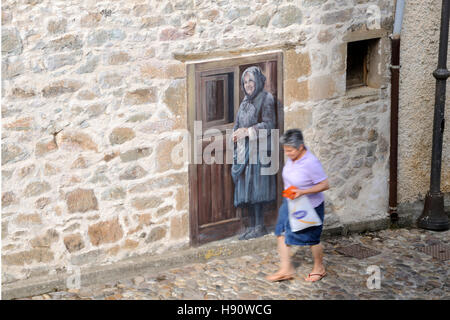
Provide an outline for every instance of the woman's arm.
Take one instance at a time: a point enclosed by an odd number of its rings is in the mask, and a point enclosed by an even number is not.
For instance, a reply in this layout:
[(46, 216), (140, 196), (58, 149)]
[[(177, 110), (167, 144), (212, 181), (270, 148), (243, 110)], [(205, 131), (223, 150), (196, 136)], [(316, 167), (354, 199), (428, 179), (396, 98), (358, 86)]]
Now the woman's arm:
[(328, 179), (325, 179), (312, 187), (308, 189), (297, 189), (293, 191), (295, 194), (294, 199), (303, 195), (317, 193), (328, 190), (329, 188), (329, 184)]

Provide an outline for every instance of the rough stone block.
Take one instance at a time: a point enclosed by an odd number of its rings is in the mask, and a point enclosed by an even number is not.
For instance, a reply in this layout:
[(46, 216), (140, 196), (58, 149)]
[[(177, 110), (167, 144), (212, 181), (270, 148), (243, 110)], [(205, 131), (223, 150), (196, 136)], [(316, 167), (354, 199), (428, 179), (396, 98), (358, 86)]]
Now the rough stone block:
[(51, 190), (51, 187), (49, 183), (44, 181), (45, 182), (35, 182), (28, 184), (24, 191), (24, 196), (27, 197), (31, 197), (39, 195), (48, 191)]
[(131, 201), (131, 205), (138, 210), (143, 210), (157, 207), (164, 202), (163, 201), (160, 197), (153, 196), (148, 197), (136, 198), (135, 198)]
[(32, 117), (25, 117), (16, 120), (12, 122), (7, 123), (3, 126), (5, 129), (17, 131), (28, 131), (32, 129), (32, 126), (34, 118)]
[(77, 233), (79, 234), (74, 234), (64, 237), (64, 244), (66, 248), (70, 253), (78, 251), (84, 248), (85, 247), (84, 242), (82, 239), (81, 234)]
[(89, 90), (82, 90), (78, 92), (77, 99), (82, 100), (92, 100), (99, 97), (95, 94), (95, 93)]
[(158, 27), (164, 24), (165, 20), (160, 16), (152, 16), (148, 17), (142, 17), (141, 22), (140, 28), (142, 29), (153, 28)]
[(46, 163), (44, 167), (44, 176), (50, 176), (55, 175), (60, 172), (60, 170), (59, 168), (48, 163)]
[(45, 140), (43, 142), (39, 142), (36, 144), (35, 151), (35, 156), (37, 157), (41, 157), (49, 153), (57, 150), (58, 148), (53, 138)]
[(323, 15), (321, 19), (321, 23), (327, 25), (334, 25), (338, 23), (348, 22), (352, 17), (353, 9), (354, 8), (350, 8), (350, 9), (341, 10), (327, 13)]
[(88, 230), (88, 233), (91, 243), (96, 246), (106, 243), (111, 243), (116, 242), (123, 237), (123, 231), (118, 219), (117, 217), (116, 219), (107, 221), (103, 221), (90, 226)]
[(12, 89), (10, 96), (14, 98), (23, 99), (27, 99), (32, 98), (36, 96), (36, 92), (32, 89), (28, 89), (20, 88), (17, 87)]
[(107, 57), (106, 58), (106, 62), (110, 65), (117, 65), (124, 64), (130, 60), (128, 53), (121, 51), (119, 52), (117, 52), (109, 53)]
[(183, 80), (177, 80), (173, 81), (165, 92), (164, 95), (163, 101), (174, 115), (184, 115), (186, 112), (186, 82), (183, 78)]
[(148, 63), (141, 67), (141, 74), (144, 78), (149, 77), (151, 78), (170, 79), (184, 78), (186, 75), (186, 69), (184, 63), (173, 63), (166, 65), (161, 65), (161, 62), (154, 61), (156, 62)]
[(165, 237), (167, 233), (167, 228), (164, 226), (157, 226), (151, 230), (145, 242), (148, 243), (150, 243), (155, 242), (164, 238), (166, 238)]
[(99, 147), (97, 145), (88, 134), (78, 131), (65, 131), (57, 135), (57, 143), (62, 149), (71, 150), (89, 150), (97, 152)]
[(36, 237), (31, 240), (30, 239), (30, 244), (33, 248), (37, 248), (42, 247), (50, 248), (51, 244), (55, 242), (59, 239), (59, 235), (57, 231), (53, 229), (50, 229), (43, 235)]
[(21, 57), (13, 56), (2, 60), (2, 78), (5, 79), (12, 79), (17, 76), (20, 75), (26, 71), (25, 66)]
[(10, 191), (8, 192), (4, 192), (2, 195), (2, 208), (4, 208), (13, 204), (17, 203), (17, 198), (14, 193), (15, 192)]
[(159, 208), (155, 214), (156, 219), (157, 218), (160, 218), (165, 215), (169, 212), (173, 210), (173, 206), (164, 206), (166, 207)]
[(99, 23), (102, 17), (103, 16), (99, 13), (88, 13), (87, 15), (83, 16), (80, 20), (80, 26), (86, 28), (90, 28), (98, 26)]
[(126, 93), (124, 99), (124, 104), (131, 105), (150, 103), (156, 102), (157, 96), (157, 90), (154, 86), (150, 88), (143, 89), (139, 89), (132, 91)]
[(108, 39), (109, 41), (109, 34), (106, 30), (100, 29), (101, 30), (96, 30), (89, 33), (87, 37), (87, 42), (88, 46), (100, 46), (104, 44)]
[(308, 53), (296, 53), (295, 50), (288, 50), (285, 54), (285, 60), (284, 64), (285, 68), (285, 79), (296, 79), (300, 77), (309, 76), (311, 73), (311, 64), (310, 59)]
[(9, 223), (5, 221), (2, 221), (1, 224), (1, 239), (3, 239), (7, 238), (8, 234), (8, 227)]
[(75, 80), (61, 80), (54, 82), (48, 86), (44, 87), (42, 90), (43, 97), (48, 98), (58, 96), (62, 94), (75, 92), (80, 89), (83, 85), (83, 83)]
[(150, 148), (139, 148), (131, 150), (130, 150), (120, 154), (120, 158), (122, 162), (126, 162), (135, 161), (141, 158), (147, 157), (152, 153), (152, 149)]
[(126, 239), (124, 244), (123, 247), (123, 248), (127, 250), (131, 250), (137, 248), (139, 244), (139, 242), (133, 240), (127, 239)]
[(135, 132), (130, 128), (114, 128), (112, 132), (109, 137), (111, 144), (122, 144), (126, 142), (135, 138)]
[(312, 123), (312, 111), (308, 109), (303, 108), (299, 108), (294, 110), (286, 112), (284, 117), (285, 121), (285, 130), (291, 128), (298, 128), (302, 130), (304, 130), (310, 127)]
[(137, 166), (134, 166), (125, 170), (119, 177), (120, 180), (132, 180), (139, 179), (147, 175), (148, 173), (147, 171), (140, 166), (139, 165), (135, 165)]
[(27, 251), (22, 251), (17, 253), (6, 255), (2, 255), (2, 264), (7, 265), (19, 265), (30, 264), (34, 261), (38, 263), (47, 263), (53, 261), (54, 257), (53, 252), (45, 248), (38, 248)]
[(290, 79), (292, 80), (285, 80), (284, 82), (285, 100), (285, 105), (290, 105), (295, 102), (300, 102), (307, 101), (309, 96), (308, 93), (308, 81), (304, 81), (300, 82), (294, 79)]
[(101, 263), (104, 260), (105, 256), (105, 252), (100, 249), (96, 249), (98, 250), (93, 250), (85, 253), (74, 256), (71, 257), (70, 262), (71, 264), (80, 266), (85, 265), (92, 265)]
[(15, 28), (5, 27), (7, 28), (2, 28), (2, 39), (1, 44), (2, 50), (2, 54), (11, 54), (18, 55), (22, 53), (23, 47), (22, 40), (20, 36), (19, 31)]
[(317, 36), (319, 43), (324, 44), (331, 42), (334, 39), (335, 35), (333, 28), (328, 28), (330, 29), (324, 29), (319, 32)]
[(293, 24), (301, 24), (302, 22), (302, 14), (301, 10), (297, 7), (292, 5), (288, 5), (278, 9), (278, 10), (275, 14), (272, 20), (272, 25), (276, 27), (283, 28), (287, 27)]
[(84, 157), (80, 156), (73, 162), (70, 168), (73, 169), (83, 169), (88, 167), (87, 163)]
[(79, 189), (79, 188), (66, 194), (66, 200), (68, 209), (70, 213), (81, 212), (85, 212), (91, 210), (98, 210), (98, 206), (97, 199), (92, 189)]
[(309, 98), (314, 101), (326, 99), (331, 98), (337, 95), (337, 91), (335, 79), (336, 75), (327, 75), (314, 77), (309, 80)]
[(100, 84), (103, 89), (107, 89), (117, 87), (121, 85), (123, 81), (123, 77), (121, 75), (114, 73), (101, 73), (98, 80)]
[(178, 189), (177, 193), (175, 194), (176, 206), (176, 210), (183, 210), (188, 209), (189, 201), (189, 189), (184, 186), (183, 187)]
[(175, 240), (184, 238), (188, 236), (189, 228), (189, 219), (188, 214), (184, 214), (170, 218), (170, 238)]
[(37, 199), (35, 203), (35, 208), (38, 209), (42, 210), (43, 209), (48, 205), (51, 203), (51, 199), (46, 197), (42, 197), (38, 199)]
[(110, 189), (109, 189), (102, 193), (102, 200), (113, 200), (124, 199), (126, 196), (126, 191), (121, 187), (114, 187)]
[(51, 40), (44, 48), (45, 52), (58, 51), (62, 51), (66, 50), (69, 51), (78, 50), (82, 48), (83, 47), (83, 43), (78, 35), (70, 35), (70, 34), (54, 40)]
[(160, 142), (156, 150), (156, 168), (157, 172), (163, 172), (172, 169), (180, 169), (184, 165), (183, 161), (177, 161), (181, 159), (176, 158), (172, 158), (177, 156), (172, 154), (173, 148), (182, 143), (181, 139), (177, 141), (173, 141), (168, 139), (164, 139), (164, 140)]
[(47, 31), (51, 34), (55, 34), (64, 33), (66, 30), (67, 24), (67, 20), (64, 18), (60, 19), (53, 19), (47, 22)]
[(14, 223), (19, 226), (25, 227), (34, 225), (38, 225), (42, 224), (41, 216), (37, 213), (33, 213), (35, 214), (20, 214), (14, 219)]
[[(97, 66), (100, 59), (98, 56), (96, 56), (89, 54), (85, 63), (76, 70), (76, 73), (81, 74), (94, 72)], [(104, 76), (107, 78), (103, 79), (106, 83), (103, 85), (107, 85), (114, 86), (109, 83), (115, 83), (119, 81), (111, 75), (109, 76)], [(121, 82), (121, 77), (120, 80)]]

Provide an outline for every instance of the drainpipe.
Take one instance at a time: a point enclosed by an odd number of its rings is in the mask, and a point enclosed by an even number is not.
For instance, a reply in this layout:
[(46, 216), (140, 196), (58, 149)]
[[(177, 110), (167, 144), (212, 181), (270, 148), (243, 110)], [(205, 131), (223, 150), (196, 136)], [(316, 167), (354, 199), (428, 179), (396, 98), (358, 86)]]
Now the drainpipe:
[(391, 73), (391, 106), (390, 129), (390, 156), (389, 189), (389, 213), (391, 222), (398, 222), (397, 203), (397, 181), (398, 145), (398, 117), (399, 95), (400, 55), (400, 35), (402, 24), (405, 1), (403, 0), (397, 0), (396, 6), (394, 28), (393, 34), (390, 35), (391, 43), (391, 63), (390, 67)]

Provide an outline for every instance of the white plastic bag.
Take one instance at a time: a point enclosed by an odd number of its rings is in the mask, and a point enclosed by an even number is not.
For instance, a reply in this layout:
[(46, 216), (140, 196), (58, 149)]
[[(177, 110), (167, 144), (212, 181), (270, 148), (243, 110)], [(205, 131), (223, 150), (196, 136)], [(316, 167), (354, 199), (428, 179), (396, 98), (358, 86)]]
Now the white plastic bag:
[(287, 199), (288, 203), (289, 219), (290, 227), (293, 232), (299, 231), (309, 227), (315, 226), (319, 226), (323, 223), (315, 210), (312, 206), (307, 196), (305, 195), (292, 200)]

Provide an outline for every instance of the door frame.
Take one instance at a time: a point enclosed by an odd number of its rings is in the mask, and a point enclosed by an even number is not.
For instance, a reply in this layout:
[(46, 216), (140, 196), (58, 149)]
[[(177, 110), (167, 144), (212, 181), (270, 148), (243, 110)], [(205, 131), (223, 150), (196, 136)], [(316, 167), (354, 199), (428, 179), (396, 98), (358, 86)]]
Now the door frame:
[[(250, 56), (231, 58), (225, 58), (222, 60), (217, 60), (202, 62), (195, 62), (187, 63), (187, 126), (190, 137), (189, 163), (188, 167), (189, 205), (189, 219), (190, 241), (191, 246), (200, 246), (199, 239), (198, 210), (198, 205), (197, 201), (198, 197), (197, 164), (194, 163), (194, 152), (195, 142), (193, 134), (194, 132), (194, 122), (197, 117), (198, 110), (196, 101), (199, 93), (197, 84), (198, 78), (198, 73), (203, 72), (214, 71), (222, 69), (234, 68), (238, 70), (237, 74), (239, 74), (239, 67), (240, 65), (264, 62), (268, 60), (277, 60), (277, 99), (276, 108), (278, 124), (280, 135), (284, 132), (283, 74), (283, 51), (276, 51), (276, 52), (257, 54)], [(240, 106), (239, 100), (240, 79), (234, 83), (234, 119)], [(284, 162), (284, 154), (280, 147), (279, 152), (279, 171), (277, 174), (277, 185), (282, 186), (282, 179), (280, 171)], [(277, 196), (277, 208), (281, 205), (282, 199), (280, 192)], [(239, 215), (242, 224), (242, 218), (240, 212)]]

